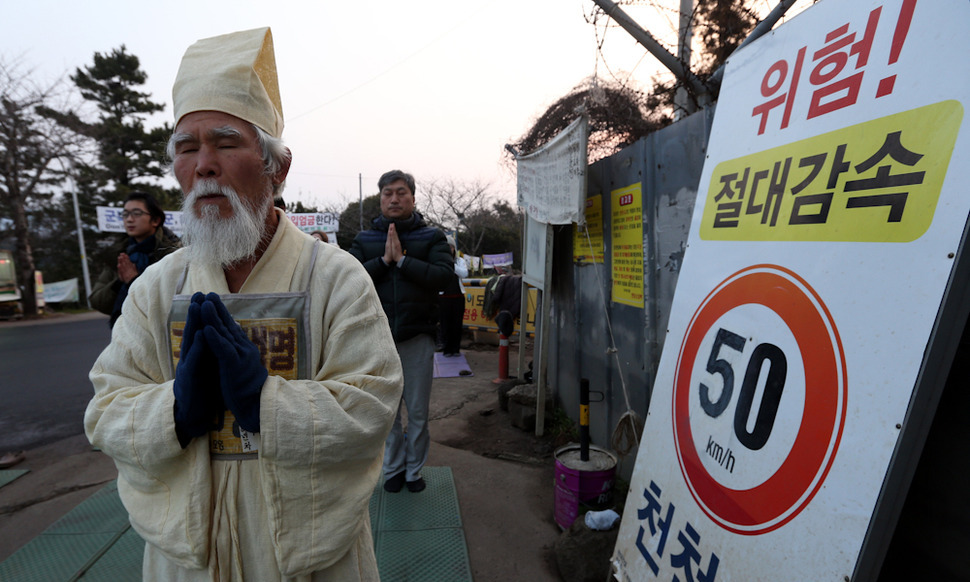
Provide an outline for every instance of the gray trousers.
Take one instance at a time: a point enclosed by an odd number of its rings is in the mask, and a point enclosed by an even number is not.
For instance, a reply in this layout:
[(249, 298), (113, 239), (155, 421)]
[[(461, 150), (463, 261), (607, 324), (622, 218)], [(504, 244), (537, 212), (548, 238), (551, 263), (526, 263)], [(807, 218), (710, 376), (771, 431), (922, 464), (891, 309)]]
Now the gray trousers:
[(401, 408), (399, 404), (394, 424), (386, 440), (383, 469), (386, 479), (406, 470), (406, 481), (415, 481), (421, 476), (420, 472), (426, 461), (430, 446), (430, 435), (428, 425), (429, 407), (433, 373), (434, 341), (431, 335), (422, 334), (396, 345), (403, 369), (404, 383), (402, 402), (407, 411), (407, 431), (403, 429)]

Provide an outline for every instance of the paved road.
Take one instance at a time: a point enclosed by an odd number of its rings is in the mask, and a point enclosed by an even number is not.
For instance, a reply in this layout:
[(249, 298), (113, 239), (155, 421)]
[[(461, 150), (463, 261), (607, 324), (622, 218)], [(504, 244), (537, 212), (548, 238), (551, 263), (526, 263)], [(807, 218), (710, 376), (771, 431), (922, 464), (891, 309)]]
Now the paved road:
[(83, 412), (92, 395), (92, 388), (87, 375), (95, 359), (110, 340), (107, 318), (99, 316), (60, 322), (45, 322), (38, 324), (0, 324), (0, 452), (38, 447), (83, 432)]

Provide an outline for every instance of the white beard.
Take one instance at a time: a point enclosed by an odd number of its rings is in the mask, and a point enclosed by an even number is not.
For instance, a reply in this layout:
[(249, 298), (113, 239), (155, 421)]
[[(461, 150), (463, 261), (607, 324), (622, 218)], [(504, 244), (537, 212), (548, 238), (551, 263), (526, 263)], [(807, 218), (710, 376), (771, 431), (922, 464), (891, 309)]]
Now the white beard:
[[(255, 255), (257, 249), (267, 234), (266, 217), (273, 204), (272, 196), (268, 196), (254, 208), (243, 200), (230, 186), (219, 186), (215, 180), (206, 179), (199, 181), (185, 197), (182, 206), (183, 238), (190, 261), (197, 264), (216, 265), (224, 269)], [(199, 197), (220, 192), (229, 200), (233, 210), (232, 217), (222, 218), (216, 205), (207, 204), (202, 206), (197, 216), (195, 204)]]

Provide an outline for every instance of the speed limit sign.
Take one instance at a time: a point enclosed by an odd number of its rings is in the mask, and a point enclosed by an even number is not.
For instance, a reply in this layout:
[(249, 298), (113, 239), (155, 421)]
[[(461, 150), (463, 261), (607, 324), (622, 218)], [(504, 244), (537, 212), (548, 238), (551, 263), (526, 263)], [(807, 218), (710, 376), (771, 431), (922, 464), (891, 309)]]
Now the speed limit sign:
[(807, 282), (788, 269), (775, 265), (757, 265), (740, 270), (722, 281), (702, 302), (693, 315), (679, 351), (672, 403), (674, 441), (680, 468), (692, 496), (707, 515), (724, 529), (740, 534), (757, 535), (776, 529), (795, 517), (819, 490), (837, 453), (845, 419), (847, 390), (846, 363), (838, 331), (823, 301)]

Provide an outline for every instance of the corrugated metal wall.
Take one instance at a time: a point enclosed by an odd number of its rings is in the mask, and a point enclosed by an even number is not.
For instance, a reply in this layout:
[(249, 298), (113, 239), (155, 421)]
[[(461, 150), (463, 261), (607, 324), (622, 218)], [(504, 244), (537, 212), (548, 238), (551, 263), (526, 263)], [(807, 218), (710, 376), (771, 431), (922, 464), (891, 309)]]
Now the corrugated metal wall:
[[(587, 197), (602, 195), (604, 262), (597, 264), (573, 263), (572, 230), (564, 227), (556, 231), (552, 286), (548, 294), (552, 300), (549, 339), (548, 384), (559, 403), (578, 424), (580, 378), (590, 379), (590, 389), (603, 395), (591, 394), (590, 433), (593, 444), (609, 449), (614, 428), (627, 409), (624, 384), (632, 410), (645, 419), (668, 320), (669, 311), (684, 252), (714, 110), (708, 109), (678, 122), (589, 167)], [(612, 275), (611, 192), (640, 182), (642, 188), (644, 309), (611, 301)], [(617, 470), (623, 478), (630, 478), (636, 454), (635, 449), (621, 463)]]

